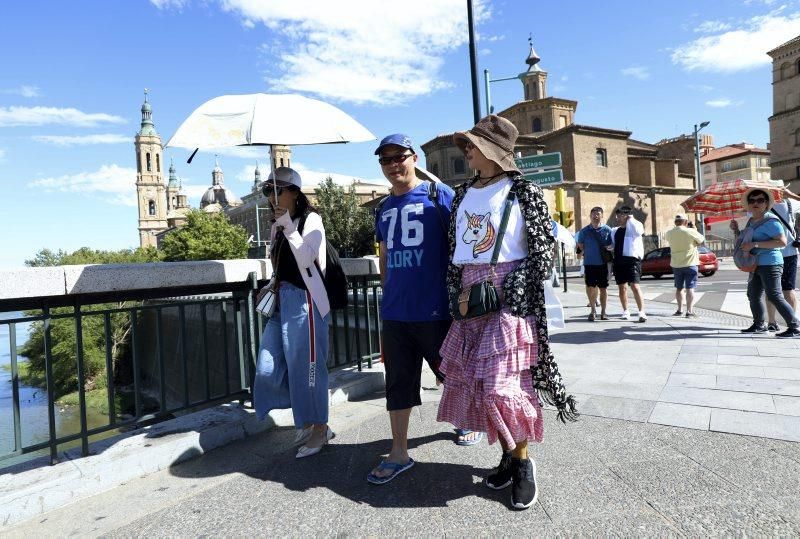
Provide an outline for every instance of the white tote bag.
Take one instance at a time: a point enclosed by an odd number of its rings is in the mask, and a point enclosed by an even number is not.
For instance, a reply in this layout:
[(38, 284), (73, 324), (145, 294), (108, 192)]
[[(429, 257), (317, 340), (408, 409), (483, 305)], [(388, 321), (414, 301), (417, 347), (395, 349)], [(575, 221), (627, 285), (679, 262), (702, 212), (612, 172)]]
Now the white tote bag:
[(560, 301), (554, 291), (551, 281), (549, 280), (543, 282), (546, 307), (546, 313), (548, 325), (550, 329), (556, 328), (561, 329), (565, 328), (565, 323), (563, 307)]

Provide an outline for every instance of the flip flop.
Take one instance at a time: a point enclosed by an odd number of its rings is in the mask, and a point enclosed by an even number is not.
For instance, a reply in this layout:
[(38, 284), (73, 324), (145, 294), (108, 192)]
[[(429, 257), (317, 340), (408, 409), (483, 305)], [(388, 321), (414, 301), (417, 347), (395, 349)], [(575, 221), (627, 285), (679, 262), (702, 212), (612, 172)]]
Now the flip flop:
[[(477, 436), (470, 440), (457, 439), (456, 444), (460, 446), (470, 446), (474, 445), (478, 443), (482, 440), (484, 436), (484, 432), (476, 432)], [(467, 429), (456, 429), (457, 436), (461, 438), (468, 435), (472, 434), (474, 431)]]
[(405, 464), (401, 464), (389, 462), (384, 459), (381, 462), (378, 466), (378, 470), (390, 470), (391, 474), (383, 477), (374, 475), (372, 472), (369, 473), (367, 479), (369, 483), (378, 485), (388, 483), (401, 473), (411, 468), (415, 463), (413, 459), (409, 457), (409, 461)]

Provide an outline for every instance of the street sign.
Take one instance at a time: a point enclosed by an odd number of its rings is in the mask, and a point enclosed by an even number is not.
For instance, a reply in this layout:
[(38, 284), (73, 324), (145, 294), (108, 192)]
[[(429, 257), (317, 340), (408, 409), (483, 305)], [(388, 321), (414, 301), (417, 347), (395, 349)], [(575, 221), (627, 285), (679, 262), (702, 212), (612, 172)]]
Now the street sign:
[(562, 166), (561, 155), (560, 151), (545, 154), (533, 155), (517, 158), (516, 157), (515, 162), (517, 166), (523, 173), (534, 170), (552, 168), (558, 168)]
[(563, 174), (561, 169), (556, 169), (543, 172), (529, 173), (523, 175), (526, 180), (532, 181), (541, 187), (559, 185), (563, 183)]

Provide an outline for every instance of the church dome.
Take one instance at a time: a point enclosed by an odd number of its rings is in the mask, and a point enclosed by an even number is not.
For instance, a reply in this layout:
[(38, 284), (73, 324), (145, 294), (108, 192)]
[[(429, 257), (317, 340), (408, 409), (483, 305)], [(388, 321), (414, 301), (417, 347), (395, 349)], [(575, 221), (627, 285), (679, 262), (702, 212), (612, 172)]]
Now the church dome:
[(236, 196), (231, 190), (222, 185), (213, 185), (206, 190), (201, 199), (201, 208), (213, 204), (218, 204), (223, 207), (234, 206), (238, 206), (242, 204), (241, 199)]

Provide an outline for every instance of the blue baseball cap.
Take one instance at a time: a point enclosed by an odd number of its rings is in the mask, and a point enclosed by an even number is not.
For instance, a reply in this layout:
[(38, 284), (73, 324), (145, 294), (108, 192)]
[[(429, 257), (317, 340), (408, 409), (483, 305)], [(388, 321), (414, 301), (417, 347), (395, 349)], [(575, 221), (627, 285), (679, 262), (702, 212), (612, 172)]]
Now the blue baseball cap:
[(410, 138), (406, 134), (396, 133), (397, 134), (392, 134), (385, 137), (381, 140), (380, 144), (373, 154), (379, 155), (383, 148), (388, 145), (396, 145), (411, 150), (413, 153), (413, 145)]

